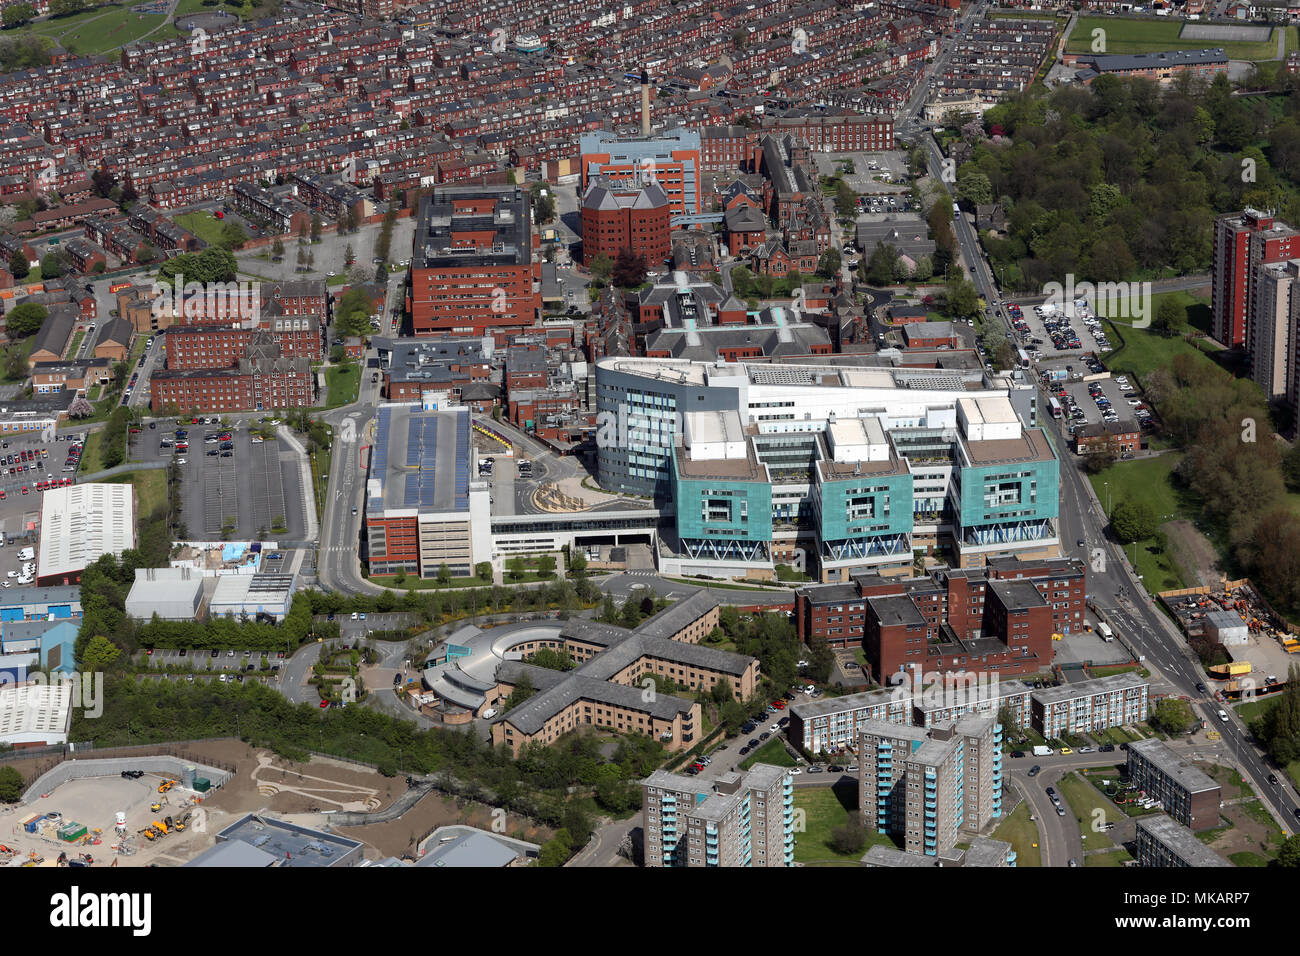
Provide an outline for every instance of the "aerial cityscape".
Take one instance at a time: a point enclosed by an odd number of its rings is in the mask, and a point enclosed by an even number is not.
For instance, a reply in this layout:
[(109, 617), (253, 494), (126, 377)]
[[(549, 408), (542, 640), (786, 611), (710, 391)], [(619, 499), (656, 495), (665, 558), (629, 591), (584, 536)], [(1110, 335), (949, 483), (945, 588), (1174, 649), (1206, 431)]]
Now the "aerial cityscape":
[[(1300, 16), (1282, 1), (811, 0), (411, 3), (394, 0), (0, 0), (0, 816), (0, 866), (44, 868), (673, 867), (1123, 869), (1122, 888), (1138, 893), (1155, 869), (1300, 867)], [(1188, 926), (1249, 927), (1234, 899), (1204, 899)], [(81, 925), (97, 904), (72, 888), (51, 925)]]

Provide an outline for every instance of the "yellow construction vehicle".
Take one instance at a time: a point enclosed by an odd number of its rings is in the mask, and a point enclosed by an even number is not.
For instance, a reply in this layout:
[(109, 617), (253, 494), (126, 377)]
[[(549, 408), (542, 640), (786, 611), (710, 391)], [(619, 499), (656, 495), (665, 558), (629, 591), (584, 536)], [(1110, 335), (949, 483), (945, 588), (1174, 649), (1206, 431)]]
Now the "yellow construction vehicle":
[(157, 813), (161, 811), (162, 805), (160, 802), (155, 802), (150, 805), (151, 812)]
[(157, 835), (153, 829), (149, 827), (147, 827), (139, 831), (139, 832), (144, 838), (150, 841), (154, 841)]
[(172, 828), (177, 832), (184, 832), (188, 821), (191, 815), (190, 811), (187, 811), (175, 820)]
[(175, 781), (171, 779), (163, 779), (160, 783), (157, 789), (157, 793), (167, 793), (174, 785)]
[(152, 822), (152, 827), (161, 835), (167, 835), (169, 831), (168, 825), (162, 821), (156, 820)]

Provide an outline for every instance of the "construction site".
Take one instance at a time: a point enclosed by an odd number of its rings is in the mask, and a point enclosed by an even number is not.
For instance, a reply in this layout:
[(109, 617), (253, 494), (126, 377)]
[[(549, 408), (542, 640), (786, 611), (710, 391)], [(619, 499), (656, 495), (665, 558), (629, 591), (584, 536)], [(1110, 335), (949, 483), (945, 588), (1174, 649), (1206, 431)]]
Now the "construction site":
[(1263, 695), (1280, 690), (1285, 683), (1289, 665), (1300, 660), (1300, 641), (1293, 627), (1264, 600), (1247, 578), (1217, 585), (1163, 592), (1158, 597), (1178, 623), (1189, 642), (1207, 641), (1224, 646), (1229, 662), (1207, 667), (1218, 699), (1234, 699), (1242, 696)]
[[(31, 782), (20, 803), (0, 808), (0, 866), (175, 867), (185, 865), (215, 846), (217, 834), (248, 815), (265, 815), (288, 824), (347, 836), (361, 842), (365, 859), (418, 855), (417, 842), (438, 827), (453, 825), (494, 827), (494, 808), (433, 790), (422, 796), (410, 793), (409, 779), (385, 777), (369, 766), (319, 755), (300, 763), (228, 738), (178, 746), (115, 748), (113, 757), (68, 759), (33, 757), (8, 761)], [(551, 831), (510, 813), (508, 833), (541, 844)]]

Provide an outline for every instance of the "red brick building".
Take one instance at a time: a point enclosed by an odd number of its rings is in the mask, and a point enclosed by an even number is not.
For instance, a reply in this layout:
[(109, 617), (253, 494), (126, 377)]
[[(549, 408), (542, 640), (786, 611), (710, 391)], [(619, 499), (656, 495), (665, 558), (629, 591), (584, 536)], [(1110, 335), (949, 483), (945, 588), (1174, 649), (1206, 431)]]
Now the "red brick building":
[(1052, 634), (1076, 632), (1083, 628), (1086, 600), (1085, 570), (1081, 561), (1065, 559), (1026, 562), (1015, 559), (994, 559), (983, 569), (940, 569), (927, 579), (887, 578), (877, 574), (854, 575), (851, 583), (809, 586), (796, 591), (795, 616), (797, 635), (805, 643), (818, 636), (834, 647), (863, 646), (873, 678), (882, 682), (896, 672), (914, 665), (926, 671), (995, 671), (1003, 677), (1044, 672), (1052, 666)]
[(540, 289), (534, 291), (534, 282), (540, 283), (540, 264), (533, 264), (532, 253), (537, 241), (531, 228), (531, 206), (521, 189), (513, 186), (436, 187), (429, 198), (422, 200), (417, 221), (408, 307), (416, 335), (442, 334), (507, 337), (512, 330), (534, 326), (541, 308)]
[(669, 220), (670, 212), (667, 194), (657, 182), (619, 186), (604, 177), (592, 180), (580, 208), (583, 263), (589, 266), (601, 253), (614, 260), (625, 248), (642, 257), (651, 268), (666, 262), (671, 252)]
[(254, 411), (312, 406), (314, 394), (313, 379), (309, 361), (299, 358), (244, 358), (236, 367), (223, 369), (167, 370), (155, 372), (152, 378), (152, 409), (156, 415), (172, 411), (186, 412), (193, 410), (212, 412)]
[(1247, 347), (1248, 311), (1252, 298), (1252, 279), (1255, 268), (1261, 264), (1286, 261), (1300, 254), (1300, 237), (1291, 226), (1274, 220), (1273, 215), (1248, 208), (1241, 213), (1222, 216), (1215, 220), (1212, 272), (1212, 336), (1227, 347)]

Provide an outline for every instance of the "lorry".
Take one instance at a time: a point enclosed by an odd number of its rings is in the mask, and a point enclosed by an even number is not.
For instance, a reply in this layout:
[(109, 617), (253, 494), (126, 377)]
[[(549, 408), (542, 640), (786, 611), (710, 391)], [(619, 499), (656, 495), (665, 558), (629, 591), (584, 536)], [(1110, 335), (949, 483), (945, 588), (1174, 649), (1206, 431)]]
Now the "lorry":
[(1113, 632), (1110, 626), (1104, 622), (1100, 622), (1097, 626), (1097, 632), (1105, 642), (1114, 642), (1114, 637)]
[(1053, 755), (1053, 749), (1045, 745), (1035, 745), (1032, 749), (1032, 754), (1037, 757)]

